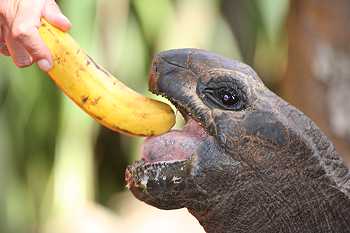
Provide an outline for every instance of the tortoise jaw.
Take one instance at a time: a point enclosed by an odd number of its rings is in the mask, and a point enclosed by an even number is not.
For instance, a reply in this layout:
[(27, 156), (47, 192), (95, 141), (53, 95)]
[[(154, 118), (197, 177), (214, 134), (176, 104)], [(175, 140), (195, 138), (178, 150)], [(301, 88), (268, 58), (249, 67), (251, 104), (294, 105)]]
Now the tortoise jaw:
[(192, 181), (192, 171), (195, 164), (194, 161), (197, 160), (196, 152), (198, 148), (208, 136), (202, 126), (193, 119), (189, 119), (182, 130), (174, 130), (162, 135), (146, 138), (142, 148), (142, 159), (135, 162), (126, 169), (125, 177), (128, 187), (134, 195), (138, 199), (154, 206), (165, 209), (172, 208), (180, 208), (178, 204), (186, 202), (176, 202), (174, 197), (181, 197), (186, 191), (185, 189), (192, 186), (187, 185)]
[(188, 159), (168, 161), (148, 162), (143, 159), (135, 162), (127, 167), (125, 175), (127, 186), (136, 198), (149, 204), (164, 209), (182, 208), (174, 197), (179, 195), (185, 188), (191, 178), (192, 167), (194, 156)]

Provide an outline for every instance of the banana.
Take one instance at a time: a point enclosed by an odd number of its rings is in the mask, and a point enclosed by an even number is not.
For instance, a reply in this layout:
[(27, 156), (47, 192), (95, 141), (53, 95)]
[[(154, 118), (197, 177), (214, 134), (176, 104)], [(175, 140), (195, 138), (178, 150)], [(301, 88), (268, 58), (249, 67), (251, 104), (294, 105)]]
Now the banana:
[(148, 98), (137, 93), (129, 88), (94, 61), (77, 43), (69, 34), (61, 31), (50, 24), (43, 19), (39, 32), (41, 37), (51, 52), (53, 59), (53, 67), (48, 73), (49, 75), (59, 88), (79, 106), (101, 124), (115, 131), (131, 135), (144, 136), (158, 135), (168, 131), (175, 124), (175, 116), (173, 111), (170, 106), (162, 102)]

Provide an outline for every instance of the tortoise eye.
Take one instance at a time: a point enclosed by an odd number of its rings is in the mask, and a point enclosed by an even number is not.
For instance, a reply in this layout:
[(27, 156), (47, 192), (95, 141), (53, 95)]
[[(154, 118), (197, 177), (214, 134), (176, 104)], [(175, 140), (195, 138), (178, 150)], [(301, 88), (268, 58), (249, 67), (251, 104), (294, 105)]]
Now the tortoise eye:
[(213, 108), (217, 108), (225, 110), (236, 111), (240, 111), (244, 109), (249, 106), (249, 102), (247, 94), (247, 87), (242, 81), (238, 80), (231, 76), (215, 76), (207, 82), (198, 82), (197, 89), (197, 94), (208, 107)]
[(240, 101), (238, 96), (235, 94), (233, 94), (227, 91), (222, 91), (224, 92), (220, 93), (221, 100), (224, 105), (228, 106), (232, 106), (236, 104)]
[(244, 98), (243, 93), (235, 89), (225, 87), (227, 88), (220, 88), (216, 89), (212, 88), (208, 88), (204, 89), (203, 94), (204, 92), (206, 103), (207, 101), (209, 105), (214, 105), (217, 107), (227, 110), (231, 110), (238, 111), (243, 109), (245, 105), (244, 102)]

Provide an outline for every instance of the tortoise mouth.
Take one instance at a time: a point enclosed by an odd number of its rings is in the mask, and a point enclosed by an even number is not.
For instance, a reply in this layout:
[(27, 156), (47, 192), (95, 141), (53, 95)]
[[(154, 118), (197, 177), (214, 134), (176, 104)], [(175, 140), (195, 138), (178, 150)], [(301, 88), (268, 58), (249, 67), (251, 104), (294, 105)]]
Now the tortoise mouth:
[(187, 121), (182, 130), (171, 130), (170, 132), (157, 136), (147, 137), (144, 142), (141, 149), (141, 153), (142, 159), (147, 162), (152, 163), (152, 162), (167, 161), (181, 160), (188, 159), (194, 153), (198, 146), (207, 136), (207, 135), (200, 123), (189, 117)]
[(146, 138), (141, 149), (141, 159), (128, 166), (125, 173), (125, 180), (128, 188), (136, 198), (149, 204), (164, 209), (178, 208), (171, 195), (185, 189), (186, 185), (191, 177), (193, 168), (197, 159), (196, 154), (197, 149), (203, 141), (207, 138), (207, 134), (201, 125), (193, 119), (187, 117), (187, 121), (182, 130), (173, 130), (165, 134)]
[[(141, 159), (136, 161), (127, 167), (125, 179), (129, 188), (138, 184), (137, 186), (142, 186), (146, 179), (150, 178), (149, 174), (145, 176), (145, 172), (149, 173), (150, 170), (169, 169), (169, 168), (173, 169), (183, 163), (188, 164), (193, 158), (193, 156), (200, 144), (209, 136), (199, 122), (191, 118), (188, 118), (183, 128), (179, 130), (172, 130), (167, 133), (158, 136), (146, 137), (141, 148)], [(179, 169), (183, 172), (183, 167)], [(158, 176), (153, 178), (158, 179)]]

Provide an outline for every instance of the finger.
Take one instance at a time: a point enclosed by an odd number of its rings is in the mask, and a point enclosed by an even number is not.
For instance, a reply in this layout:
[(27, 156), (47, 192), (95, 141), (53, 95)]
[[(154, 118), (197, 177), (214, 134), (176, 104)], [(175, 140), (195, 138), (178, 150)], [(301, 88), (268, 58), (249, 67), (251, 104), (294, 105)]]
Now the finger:
[(15, 41), (11, 36), (8, 36), (5, 41), (6, 41), (7, 48), (10, 56), (12, 57), (13, 61), (16, 65), (16, 66), (21, 68), (26, 67), (32, 64), (33, 63), (33, 59), (32, 58), (23, 46)]
[[(52, 60), (50, 52), (42, 40), (40, 36), (37, 28), (30, 25), (27, 25), (24, 23), (21, 24), (14, 24), (14, 28), (12, 34), (13, 39), (14, 43), (12, 43), (13, 52), (16, 57), (25, 58), (22, 56), (23, 52), (23, 48), (29, 53), (31, 57), (33, 62), (45, 61), (46, 67), (39, 67), (45, 71), (47, 71), (51, 68)], [(22, 46), (15, 46), (20, 45)], [(9, 46), (8, 42), (7, 43)], [(11, 48), (10, 51), (11, 53)]]
[(1, 31), (4, 41), (3, 43), (6, 47), (6, 49), (8, 53), (12, 58), (14, 63), (20, 68), (28, 66), (32, 64), (32, 58), (24, 48), (12, 38), (10, 31), (8, 27), (3, 26)]
[(14, 53), (18, 56), (16, 53), (20, 53), (22, 59), (22, 50), (17, 50), (18, 46), (12, 51), (12, 45), (21, 45), (29, 54), (32, 62), (38, 62), (39, 67), (45, 71), (47, 71), (51, 68), (52, 60), (50, 52), (42, 40), (39, 34), (38, 29), (40, 25), (40, 20), (42, 7), (43, 3), (42, 0), (38, 0), (30, 5), (29, 4), (30, 1), (22, 1), (19, 7), (14, 21), (12, 25), (11, 37), (14, 41), (9, 47), (11, 55)]
[(58, 6), (54, 0), (47, 0), (44, 8), (42, 14), (43, 16), (48, 22), (57, 27), (63, 31), (67, 31), (70, 29), (71, 25), (70, 21), (63, 15)]

